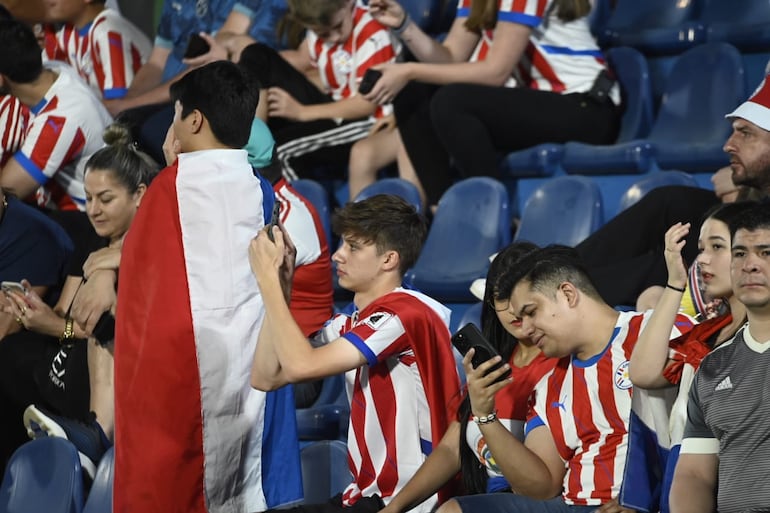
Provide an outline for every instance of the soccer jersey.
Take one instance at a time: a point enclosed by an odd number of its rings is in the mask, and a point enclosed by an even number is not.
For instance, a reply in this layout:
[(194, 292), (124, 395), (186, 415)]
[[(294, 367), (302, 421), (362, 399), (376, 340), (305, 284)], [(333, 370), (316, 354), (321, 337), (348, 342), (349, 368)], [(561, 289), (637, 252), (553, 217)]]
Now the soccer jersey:
[[(499, 422), (520, 440), (524, 441), (524, 425), (527, 415), (531, 395), (535, 386), (544, 375), (552, 370), (557, 360), (538, 353), (535, 359), (528, 365), (524, 367), (513, 366), (513, 354), (510, 361), (513, 382), (498, 393), (495, 398), (495, 405)], [(469, 446), (486, 470), (489, 477), (487, 488), (489, 494), (509, 487), (487, 445), (479, 427), (473, 422), (468, 422), (466, 432), (466, 440)]]
[[(552, 7), (554, 0), (499, 0), (497, 22), (524, 24), (532, 29), (528, 44), (517, 66), (516, 81), (522, 85), (534, 89), (550, 91), (563, 94), (589, 91), (600, 72), (607, 67), (605, 59), (590, 31), (588, 16), (569, 22), (560, 21)], [(484, 60), (493, 42), (494, 30), (483, 30), (481, 38), (470, 60)], [(469, 17), (471, 0), (459, 0), (456, 17), (461, 18)], [(609, 94), (615, 104), (620, 104), (620, 87), (615, 85)]]
[(104, 145), (102, 137), (103, 131), (113, 120), (101, 102), (71, 67), (65, 64), (49, 62), (46, 67), (59, 75), (40, 103), (30, 108), (32, 115), (22, 148), (13, 156), (17, 161), (41, 186), (38, 195), (38, 203), (42, 206), (64, 209), (85, 209), (84, 175), (86, 163), (92, 154)]
[(10, 157), (20, 148), (23, 141), (30, 114), (28, 109), (15, 97), (10, 95), (0, 95), (0, 167), (4, 166)]
[[(629, 359), (640, 332), (653, 312), (620, 312), (612, 336), (604, 350), (589, 360), (579, 360), (574, 355), (560, 359), (552, 372), (543, 378), (535, 387), (535, 404), (526, 426), (526, 433), (544, 424), (550, 431), (557, 449), (566, 466), (562, 497), (565, 503), (571, 505), (601, 505), (618, 496), (628, 449), (628, 428), (631, 409), (632, 385), (628, 375)], [(689, 317), (679, 315), (672, 331), (672, 338), (693, 327)]]
[(325, 234), (320, 219), (314, 207), (291, 186), (284, 179), (280, 179), (274, 186), (276, 198), (281, 203), (281, 221), (290, 235), (297, 251), (295, 265), (295, 271), (292, 283), (290, 311), (305, 335), (309, 336), (321, 329), (325, 322), (333, 315), (333, 293), (331, 260)]
[[(355, 479), (343, 493), (343, 504), (351, 505), (361, 498), (379, 494), (386, 503), (408, 482), (443, 435), (450, 420), (447, 405), (459, 392), (460, 386), (452, 351), (448, 326), (450, 312), (447, 308), (423, 294), (398, 288), (375, 301), (351, 317), (338, 314), (319, 334), (319, 340), (325, 343), (343, 336), (366, 357), (369, 364), (347, 374), (352, 388), (350, 424), (348, 438), (349, 465)], [(435, 495), (412, 511), (427, 512), (437, 503)]]
[(74, 67), (99, 96), (105, 99), (114, 99), (124, 97), (135, 74), (148, 57), (151, 49), (151, 42), (143, 32), (118, 13), (110, 9), (105, 9), (90, 23), (79, 30), (71, 24), (65, 24), (57, 32), (47, 32), (44, 55), (50, 60), (63, 60)]
[[(400, 49), (400, 43), (392, 38), (389, 30), (373, 18), (365, 7), (357, 5), (353, 13), (353, 27), (352, 34), (345, 42), (332, 44), (322, 40), (312, 31), (307, 31), (307, 41), (312, 62), (318, 67), (323, 85), (335, 101), (351, 97), (358, 91), (358, 85), (367, 69), (375, 65), (394, 61)], [(392, 106), (378, 107), (375, 118), (390, 113)]]

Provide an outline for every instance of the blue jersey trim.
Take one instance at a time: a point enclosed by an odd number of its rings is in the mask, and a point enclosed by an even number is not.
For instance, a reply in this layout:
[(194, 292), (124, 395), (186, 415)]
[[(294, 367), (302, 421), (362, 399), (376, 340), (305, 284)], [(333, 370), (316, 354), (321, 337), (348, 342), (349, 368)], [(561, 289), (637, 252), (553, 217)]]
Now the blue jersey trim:
[(431, 442), (421, 438), (420, 441), (421, 449), (422, 453), (426, 456), (429, 456), (432, 452), (432, 444)]
[(587, 360), (581, 360), (573, 355), (572, 364), (580, 368), (587, 368), (596, 364), (601, 357), (605, 354), (611, 345), (621, 328), (616, 326), (608, 342), (603, 350), (598, 354), (592, 357)]
[(20, 151), (13, 156), (17, 161), (30, 175), (39, 185), (44, 185), (50, 178), (28, 157)]
[(365, 343), (359, 336), (351, 332), (348, 332), (344, 334), (343, 333), (342, 338), (344, 338), (353, 344), (365, 357), (370, 367), (374, 365), (378, 362), (377, 356)]
[(530, 432), (536, 428), (541, 426), (545, 426), (545, 422), (538, 416), (534, 417), (525, 423), (525, 437), (529, 435)]
[(106, 100), (117, 99), (125, 97), (127, 93), (128, 89), (126, 88), (115, 88), (111, 89), (107, 89), (103, 91), (103, 98)]
[(174, 47), (173, 43), (171, 40), (158, 36), (157, 35), (154, 41), (154, 45), (162, 48), (169, 49), (173, 49)]
[(93, 21), (91, 22), (90, 22), (82, 28), (77, 30), (78, 35), (82, 37), (87, 36), (89, 31), (93, 25)]
[(231, 12), (237, 12), (242, 14), (246, 16), (251, 20), (253, 20), (256, 11), (248, 7), (241, 3), (236, 3), (233, 7)]
[(584, 56), (588, 56), (598, 58), (604, 58), (604, 55), (602, 51), (597, 49), (589, 50), (578, 50), (567, 47), (560, 47), (547, 45), (543, 45), (541, 48), (548, 54), (559, 55)]
[(494, 493), (502, 491), (510, 490), (510, 485), (504, 477), (497, 476), (495, 477), (488, 477), (487, 484), (486, 493)]
[(498, 12), (498, 21), (502, 21), (521, 24), (532, 27), (536, 27), (541, 24), (542, 18), (540, 17), (518, 12)]
[(38, 115), (47, 104), (48, 102), (47, 98), (43, 98), (35, 105), (31, 107), (30, 106), (30, 110), (33, 114)]

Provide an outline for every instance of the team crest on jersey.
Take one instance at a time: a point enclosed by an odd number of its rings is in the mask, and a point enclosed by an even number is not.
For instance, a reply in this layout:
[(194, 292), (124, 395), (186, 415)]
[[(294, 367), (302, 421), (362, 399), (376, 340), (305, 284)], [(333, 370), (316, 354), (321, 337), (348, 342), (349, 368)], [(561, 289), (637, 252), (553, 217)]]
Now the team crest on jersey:
[(371, 328), (376, 330), (383, 326), (385, 322), (392, 317), (392, 314), (384, 312), (377, 312), (367, 317), (365, 324)]
[(485, 466), (492, 471), (497, 473), (501, 473), (500, 469), (490, 451), (483, 437), (478, 439), (477, 448), (477, 454), (479, 458), (481, 464)]
[(626, 360), (617, 367), (614, 374), (614, 381), (616, 387), (622, 390), (626, 390), (630, 389), (633, 385), (630, 379), (629, 374), (629, 362), (630, 361)]
[(337, 49), (331, 56), (332, 64), (335, 70), (342, 74), (350, 74), (353, 70), (353, 62), (352, 57), (350, 53), (343, 49)]

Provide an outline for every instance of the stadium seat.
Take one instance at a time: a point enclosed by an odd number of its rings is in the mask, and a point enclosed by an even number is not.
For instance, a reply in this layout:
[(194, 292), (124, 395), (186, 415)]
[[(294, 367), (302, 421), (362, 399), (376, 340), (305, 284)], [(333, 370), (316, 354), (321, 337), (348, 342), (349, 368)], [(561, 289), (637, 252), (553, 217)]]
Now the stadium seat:
[(420, 28), (427, 32), (431, 32), (439, 24), (442, 14), (443, 0), (402, 0), (401, 4), (412, 19)]
[(714, 42), (720, 41), (732, 44), (742, 52), (766, 51), (770, 46), (770, 3), (766, 0), (734, 0), (729, 2), (722, 0), (707, 0), (698, 19), (705, 27), (707, 40)]
[(402, 198), (413, 205), (419, 213), (422, 211), (422, 203), (418, 189), (413, 183), (399, 178), (383, 178), (376, 181), (362, 190), (353, 201), (359, 201), (368, 198), (377, 194), (390, 194), (398, 196)]
[(629, 207), (641, 199), (645, 195), (654, 188), (671, 185), (681, 185), (685, 186), (698, 187), (696, 180), (689, 174), (679, 171), (661, 171), (651, 173), (632, 185), (622, 196), (619, 203), (618, 212), (622, 211)]
[(297, 179), (290, 184), (315, 207), (320, 217), (327, 239), (330, 251), (333, 251), (331, 223), (331, 214), (329, 196), (326, 190), (321, 184), (314, 180), (310, 179)]
[[(619, 132), (616, 144), (626, 142), (647, 135), (653, 122), (653, 99), (647, 62), (642, 54), (636, 50), (627, 47), (611, 48), (607, 53), (607, 59), (620, 84), (624, 108)], [(503, 176), (549, 176), (563, 174), (564, 159), (567, 145), (549, 143), (508, 154), (501, 163)], [(593, 166), (594, 161), (593, 153), (596, 146), (582, 143), (567, 143), (571, 149), (569, 156), (572, 166), (580, 168)]]
[(524, 206), (518, 230), (515, 237), (515, 241), (529, 241), (541, 246), (555, 243), (573, 246), (580, 242), (602, 225), (602, 199), (598, 186), (590, 178), (581, 176), (562, 176), (551, 179), (535, 190)]
[(296, 409), (298, 436), (301, 441), (330, 440), (346, 437), (349, 414), (349, 406), (345, 389), (345, 382), (344, 373), (324, 378), (321, 392), (313, 405), (307, 408)]
[(81, 513), (84, 501), (83, 478), (77, 448), (66, 439), (55, 437), (45, 437), (25, 443), (15, 451), (8, 463), (0, 489), (0, 510), (4, 513), (27, 513), (34, 512), (57, 513)]
[(113, 488), (114, 472), (114, 447), (110, 447), (105, 453), (99, 463), (94, 480), (88, 495), (83, 513), (112, 513), (112, 507)]
[(489, 264), (488, 257), (510, 242), (510, 216), (507, 190), (501, 182), (487, 177), (473, 177), (455, 183), (443, 195), (438, 204), (428, 236), (418, 260), (413, 268), (407, 272), (404, 281), (411, 287), (419, 290), (440, 301), (451, 302), (467, 302), (475, 300), (469, 289), (474, 279), (484, 276)]
[(309, 444), (301, 449), (300, 453), (304, 494), (304, 504), (319, 504), (327, 502), (330, 498), (343, 491), (353, 481), (347, 462), (347, 447), (344, 442), (337, 440), (323, 440)]
[(617, 0), (606, 24), (604, 35), (598, 39), (610, 46), (631, 46), (648, 55), (659, 54), (677, 54), (705, 41), (705, 31), (698, 23), (692, 21), (697, 14), (698, 2), (694, 1), (666, 0)]
[(584, 147), (571, 142), (565, 145), (562, 164), (568, 174), (623, 174), (644, 173), (660, 169), (678, 169), (692, 173), (711, 171), (727, 164), (728, 159), (722, 148), (731, 130), (730, 124), (724, 117), (746, 98), (746, 87), (741, 54), (733, 47), (725, 43), (706, 43), (687, 51), (677, 58), (666, 80), (665, 90), (657, 116), (647, 137), (609, 146)]

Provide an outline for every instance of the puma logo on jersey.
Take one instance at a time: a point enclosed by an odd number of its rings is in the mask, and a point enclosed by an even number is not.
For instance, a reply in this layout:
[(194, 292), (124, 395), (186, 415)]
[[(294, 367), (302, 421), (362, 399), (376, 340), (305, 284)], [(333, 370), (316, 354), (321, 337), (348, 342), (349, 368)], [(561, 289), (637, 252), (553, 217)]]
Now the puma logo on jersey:
[(725, 378), (716, 386), (715, 391), (719, 391), (731, 389), (733, 388), (731, 381), (729, 376)]

